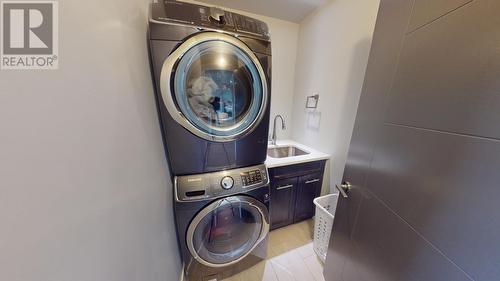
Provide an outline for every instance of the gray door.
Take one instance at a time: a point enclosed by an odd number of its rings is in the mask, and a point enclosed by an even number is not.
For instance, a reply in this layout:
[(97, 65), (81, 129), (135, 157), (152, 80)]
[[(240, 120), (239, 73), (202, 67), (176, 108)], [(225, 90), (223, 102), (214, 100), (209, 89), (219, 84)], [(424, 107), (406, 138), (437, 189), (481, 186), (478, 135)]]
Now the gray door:
[(421, 280), (425, 281), (500, 280), (500, 0), (382, 0), (380, 8), (365, 80), (343, 181), (352, 183), (346, 198), (340, 197), (324, 272), (326, 281), (364, 281)]

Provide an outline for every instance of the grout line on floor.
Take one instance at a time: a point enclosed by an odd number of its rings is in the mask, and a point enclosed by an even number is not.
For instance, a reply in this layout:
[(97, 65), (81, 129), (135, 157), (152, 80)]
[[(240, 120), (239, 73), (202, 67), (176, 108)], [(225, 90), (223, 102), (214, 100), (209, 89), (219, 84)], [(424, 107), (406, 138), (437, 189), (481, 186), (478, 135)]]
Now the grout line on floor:
[(276, 270), (274, 268), (273, 262), (270, 260), (268, 261), (272, 271), (275, 277), (275, 280), (280, 281), (277, 272), (276, 274)]

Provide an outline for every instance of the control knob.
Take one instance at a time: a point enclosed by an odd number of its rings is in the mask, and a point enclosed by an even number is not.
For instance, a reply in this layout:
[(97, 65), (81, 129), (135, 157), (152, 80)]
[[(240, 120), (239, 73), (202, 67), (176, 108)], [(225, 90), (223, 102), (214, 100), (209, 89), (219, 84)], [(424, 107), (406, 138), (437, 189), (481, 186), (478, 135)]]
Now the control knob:
[(233, 178), (229, 176), (225, 176), (221, 181), (221, 187), (226, 190), (231, 189), (234, 185), (234, 180)]

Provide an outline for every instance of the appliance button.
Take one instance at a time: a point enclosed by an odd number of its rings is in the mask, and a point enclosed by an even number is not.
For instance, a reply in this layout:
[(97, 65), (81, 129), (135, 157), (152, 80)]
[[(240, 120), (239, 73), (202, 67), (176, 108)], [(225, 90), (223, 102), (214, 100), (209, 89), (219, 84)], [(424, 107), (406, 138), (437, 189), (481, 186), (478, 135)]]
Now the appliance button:
[(221, 181), (221, 186), (222, 188), (227, 190), (232, 188), (234, 185), (234, 180), (233, 178), (229, 176), (225, 176)]

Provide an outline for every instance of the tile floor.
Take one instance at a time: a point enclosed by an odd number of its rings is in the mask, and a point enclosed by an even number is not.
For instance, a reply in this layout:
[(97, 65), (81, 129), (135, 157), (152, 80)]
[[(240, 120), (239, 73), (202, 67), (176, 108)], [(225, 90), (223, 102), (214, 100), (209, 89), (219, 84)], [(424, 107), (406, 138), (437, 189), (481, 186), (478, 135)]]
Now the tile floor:
[(224, 280), (225, 281), (324, 281), (323, 274), (323, 265), (317, 257), (313, 250), (312, 238), (313, 236), (313, 221), (310, 220), (278, 229), (270, 232), (268, 250), (268, 259), (243, 272)]

